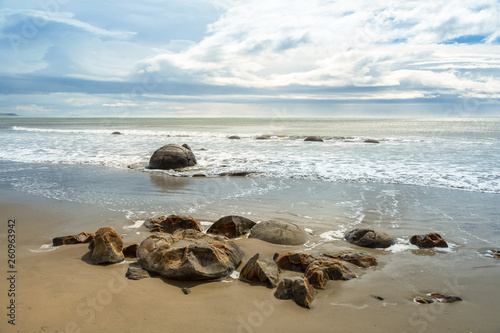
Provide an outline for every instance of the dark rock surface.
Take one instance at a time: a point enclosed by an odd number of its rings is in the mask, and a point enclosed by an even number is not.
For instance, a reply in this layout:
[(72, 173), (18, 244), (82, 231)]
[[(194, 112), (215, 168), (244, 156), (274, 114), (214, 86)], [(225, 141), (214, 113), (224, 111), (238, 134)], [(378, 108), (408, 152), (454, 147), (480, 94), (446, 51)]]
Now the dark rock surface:
[(149, 272), (143, 269), (138, 267), (130, 266), (127, 271), (125, 277), (131, 280), (140, 280), (145, 278), (149, 278), (150, 276)]
[(123, 248), (123, 251), (122, 251), (125, 257), (130, 258), (136, 258), (136, 254), (139, 244), (135, 243), (134, 243)]
[(321, 138), (317, 136), (309, 136), (305, 138), (304, 141), (321, 142), (325, 141)]
[(299, 277), (295, 278), (286, 278), (280, 281), (274, 294), (276, 298), (285, 300), (289, 299), (293, 299), (295, 303), (303, 307), (311, 309), (311, 304), (315, 297), (317, 293), (315, 289), (310, 285), (307, 279)]
[(91, 250), (91, 257), (93, 262), (97, 264), (108, 263), (116, 263), (120, 262), (124, 260), (123, 249), (123, 240), (121, 236), (116, 232), (114, 228), (110, 227), (101, 227), (95, 234), (93, 241), (88, 245)]
[(94, 234), (85, 232), (81, 232), (80, 234), (74, 235), (64, 236), (53, 238), (52, 243), (53, 241), (53, 246), (57, 246), (74, 244), (78, 244), (89, 243), (93, 240), (94, 236)]
[(410, 238), (410, 243), (419, 247), (420, 248), (448, 247), (448, 245), (446, 241), (442, 238), (440, 234), (436, 233), (428, 233), (430, 234), (422, 235), (415, 235)]
[(279, 276), (280, 270), (278, 266), (275, 261), (268, 257), (258, 254), (257, 254), (248, 261), (242, 269), (240, 273), (240, 278), (245, 280), (257, 282), (261, 282), (266, 284), (270, 287), (276, 287), (278, 283)]
[(186, 143), (182, 146), (174, 144), (167, 144), (154, 152), (150, 159), (149, 166), (150, 169), (161, 169), (166, 170), (173, 169), (177, 169), (196, 165), (197, 163), (195, 156), (189, 146)]
[(233, 136), (229, 136), (228, 139), (237, 140), (241, 139), (241, 137), (236, 135), (231, 135)]
[(234, 238), (239, 237), (250, 232), (251, 228), (256, 225), (256, 223), (246, 218), (239, 216), (232, 215), (223, 217), (216, 221), (207, 231), (207, 233), (221, 235), (225, 236), (229, 238)]
[(373, 248), (386, 248), (394, 244), (393, 238), (383, 231), (373, 228), (357, 228), (350, 231), (345, 234), (345, 239), (349, 242), (359, 246)]
[(375, 258), (367, 253), (362, 251), (352, 251), (347, 250), (343, 251), (340, 251), (328, 253), (323, 254), (324, 256), (340, 260), (349, 262), (359, 267), (367, 268), (373, 266), (377, 265), (377, 262)]
[(175, 231), (180, 230), (193, 229), (198, 231), (202, 231), (201, 223), (190, 216), (170, 215), (168, 217), (162, 216), (145, 221), (145, 226), (149, 228), (151, 232), (164, 232), (173, 234)]
[(377, 140), (373, 139), (368, 139), (363, 141), (366, 143), (381, 143)]

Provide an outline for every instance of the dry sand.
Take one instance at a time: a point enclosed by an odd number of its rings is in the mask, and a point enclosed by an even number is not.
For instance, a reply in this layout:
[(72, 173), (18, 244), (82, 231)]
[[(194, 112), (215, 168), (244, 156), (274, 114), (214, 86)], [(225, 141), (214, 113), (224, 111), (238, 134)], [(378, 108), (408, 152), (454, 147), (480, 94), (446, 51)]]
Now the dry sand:
[[(0, 323), (0, 332), (217, 332), (372, 332), (500, 332), (500, 321), (497, 316), (498, 306), (498, 263), (491, 261), (491, 276), (477, 276), (474, 270), (446, 267), (432, 275), (420, 267), (413, 273), (415, 262), (397, 262), (392, 254), (378, 250), (368, 250), (379, 259), (379, 266), (365, 270), (353, 268), (361, 277), (348, 281), (330, 281), (324, 290), (320, 290), (310, 309), (301, 308), (291, 301), (276, 300), (273, 296), (273, 290), (259, 285), (253, 285), (230, 278), (225, 281), (199, 283), (170, 281), (158, 277), (136, 281), (126, 280), (125, 275), (129, 262), (107, 266), (91, 265), (86, 259), (87, 245), (69, 245), (45, 252), (32, 252), (44, 244), (48, 244), (53, 237), (85, 231), (95, 232), (99, 226), (109, 225), (124, 233), (123, 225), (131, 224), (124, 216), (99, 208), (31, 197), (23, 195), (0, 203), (2, 263), (0, 268), (4, 277), (7, 271), (7, 219), (16, 219), (16, 326), (8, 324), (8, 280), (3, 278), (0, 285), (1, 303), (4, 314)], [(303, 250), (304, 247), (277, 246), (253, 239), (241, 239), (237, 241), (245, 251), (244, 263), (257, 252), (270, 255), (280, 251)], [(464, 301), (451, 304), (418, 305), (412, 301), (414, 297), (432, 291), (441, 291), (460, 296)], [(147, 236), (146, 231), (137, 236), (134, 231), (124, 236), (125, 244)], [(183, 295), (182, 287), (190, 287), (191, 294)], [(383, 297), (384, 301), (376, 300), (375, 296)], [(287, 271), (285, 275), (295, 275)]]

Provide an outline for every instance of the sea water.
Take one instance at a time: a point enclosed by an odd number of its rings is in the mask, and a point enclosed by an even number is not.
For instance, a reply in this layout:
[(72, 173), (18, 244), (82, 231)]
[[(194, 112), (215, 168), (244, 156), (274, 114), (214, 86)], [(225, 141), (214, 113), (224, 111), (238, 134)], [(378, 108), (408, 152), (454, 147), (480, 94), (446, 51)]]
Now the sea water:
[[(497, 219), (500, 200), (500, 119), (396, 119), (350, 118), (185, 119), (19, 118), (8, 117), (0, 119), (0, 186), (53, 199), (96, 205), (125, 213), (130, 220), (129, 227), (149, 217), (172, 214), (190, 214), (199, 219), (212, 222), (225, 215), (242, 215), (256, 220), (281, 219), (300, 224), (314, 234), (310, 247), (330, 241), (341, 241), (345, 232), (360, 225), (369, 225), (388, 230), (399, 240), (393, 251), (401, 251), (409, 248), (408, 238), (411, 234), (438, 231), (448, 236), (452, 245), (474, 248), (475, 253), (500, 245), (500, 224)], [(155, 150), (168, 143), (189, 144), (199, 162), (196, 166), (180, 170), (151, 170), (147, 168), (150, 156)], [(325, 142), (305, 142), (304, 138), (310, 135), (320, 136)], [(232, 172), (246, 172), (246, 177), (219, 176)], [(364, 143), (368, 139), (379, 140), (378, 144)], [(239, 135), (239, 140), (227, 139), (232, 135)], [(256, 140), (264, 134), (268, 139)]]

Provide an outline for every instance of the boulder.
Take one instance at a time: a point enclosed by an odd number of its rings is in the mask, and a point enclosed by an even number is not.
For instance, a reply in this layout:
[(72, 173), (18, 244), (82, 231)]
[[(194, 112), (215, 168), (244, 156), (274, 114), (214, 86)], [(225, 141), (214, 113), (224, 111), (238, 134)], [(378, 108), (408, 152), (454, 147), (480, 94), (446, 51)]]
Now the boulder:
[(309, 265), (308, 264), (305, 274), (306, 279), (308, 280), (310, 284), (317, 288), (323, 289), (328, 280), (348, 280), (357, 277), (348, 270), (340, 261), (334, 260), (316, 260)]
[(52, 243), (53, 241), (53, 246), (57, 246), (73, 244), (78, 244), (89, 243), (93, 240), (94, 236), (94, 234), (85, 232), (83, 232), (76, 235), (64, 236), (53, 238)]
[(292, 299), (299, 305), (306, 308), (311, 308), (311, 304), (315, 297), (317, 293), (315, 289), (309, 284), (308, 280), (302, 277), (297, 277), (295, 278), (285, 278), (280, 281), (274, 294), (276, 298), (285, 300)]
[(415, 235), (410, 238), (410, 243), (419, 247), (420, 248), (425, 248), (444, 247), (448, 247), (448, 245), (446, 241), (437, 233), (428, 233), (430, 234), (422, 235)]
[(320, 142), (323, 142), (323, 139), (317, 136), (309, 136), (305, 138), (304, 141)]
[(373, 248), (385, 248), (389, 247), (394, 244), (393, 238), (386, 233), (380, 230), (373, 228), (357, 228), (350, 231), (345, 234), (345, 239), (349, 242), (359, 246)]
[(158, 233), (150, 236), (141, 243), (137, 251), (139, 264), (148, 271), (157, 273), (166, 278), (178, 280), (192, 281), (197, 280), (208, 280), (225, 278), (231, 274), (239, 265), (244, 254), (240, 247), (230, 240), (222, 236), (208, 235), (192, 229), (188, 230), (178, 230), (175, 235), (163, 233)]
[(97, 264), (108, 263), (116, 263), (120, 262), (124, 260), (123, 249), (123, 241), (121, 236), (116, 232), (114, 228), (110, 227), (101, 227), (95, 234), (94, 240), (88, 245), (91, 250), (91, 257), (93, 262)]
[(278, 221), (271, 220), (259, 223), (252, 228), (249, 238), (256, 238), (273, 244), (290, 245), (301, 245), (306, 243), (309, 239), (309, 234), (302, 228), (290, 222)]
[(372, 256), (365, 252), (359, 251), (337, 251), (339, 252), (334, 252), (323, 254), (324, 256), (340, 260), (349, 262), (359, 267), (367, 268), (373, 266), (377, 265), (376, 259)]
[(122, 133), (118, 131), (116, 131), (111, 133), (114, 135), (121, 135)]
[(138, 243), (135, 243), (124, 247), (122, 251), (125, 257), (130, 258), (136, 258), (136, 255), (137, 249), (139, 245)]
[(429, 304), (434, 303), (434, 300), (430, 299), (426, 298), (428, 299), (419, 296), (414, 298), (414, 302), (421, 304)]
[(228, 139), (236, 140), (234, 139), (238, 140), (241, 139), (240, 136), (234, 135), (230, 136), (229, 135)]
[(270, 287), (276, 287), (278, 283), (279, 276), (280, 270), (278, 266), (275, 261), (270, 258), (266, 256), (261, 255), (258, 253), (250, 259), (245, 265), (242, 269), (240, 273), (240, 278), (244, 280), (251, 281), (261, 282), (266, 284)]
[(170, 215), (168, 217), (162, 216), (145, 221), (145, 226), (149, 228), (151, 232), (164, 232), (173, 234), (175, 231), (180, 230), (193, 229), (198, 231), (202, 231), (201, 223), (190, 216)]
[(197, 163), (196, 159), (190, 147), (186, 144), (182, 146), (174, 144), (167, 144), (154, 152), (150, 159), (149, 166), (150, 169), (161, 169), (166, 170), (173, 169), (177, 169), (196, 165)]
[(285, 270), (289, 270), (299, 272), (305, 272), (307, 268), (310, 264), (316, 260), (314, 256), (304, 253), (289, 252), (287, 253), (274, 253), (273, 260), (277, 263), (278, 267)]
[(130, 266), (127, 271), (125, 277), (131, 280), (138, 280), (146, 278), (149, 278), (150, 276), (149, 272), (141, 268), (137, 267)]
[(276, 262), (279, 268), (286, 270), (290, 270), (304, 273), (311, 285), (318, 288), (323, 288), (327, 281), (332, 280), (349, 280), (356, 277), (352, 272), (339, 261), (334, 259), (329, 259), (322, 257), (318, 257), (304, 253), (289, 252), (287, 253), (276, 253), (273, 258)]
[(491, 250), (493, 257), (493, 258), (498, 259), (500, 259), (500, 250), (491, 249)]
[(267, 140), (271, 137), (267, 136), (263, 136), (265, 135), (256, 137), (257, 140)]
[(377, 140), (373, 139), (368, 139), (363, 141), (366, 143), (381, 143)]
[(256, 225), (256, 223), (244, 217), (231, 215), (223, 217), (216, 221), (207, 231), (207, 233), (221, 235), (225, 236), (229, 238), (234, 238), (239, 237), (245, 234), (249, 233), (251, 228)]

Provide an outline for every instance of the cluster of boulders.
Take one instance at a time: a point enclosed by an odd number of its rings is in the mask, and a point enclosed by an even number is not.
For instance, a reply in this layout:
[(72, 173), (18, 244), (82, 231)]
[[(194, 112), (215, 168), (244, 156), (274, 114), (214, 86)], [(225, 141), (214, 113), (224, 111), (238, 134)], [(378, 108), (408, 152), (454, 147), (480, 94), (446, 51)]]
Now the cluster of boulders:
[[(57, 237), (53, 239), (53, 246), (88, 243), (92, 262), (96, 264), (106, 264), (122, 262), (126, 258), (136, 259), (129, 267), (125, 277), (134, 280), (139, 280), (156, 274), (169, 279), (188, 281), (223, 279), (227, 278), (241, 265), (244, 252), (233, 239), (246, 235), (250, 238), (256, 238), (270, 243), (284, 245), (301, 245), (307, 242), (311, 236), (304, 229), (292, 223), (274, 220), (257, 223), (240, 216), (226, 216), (213, 223), (205, 233), (200, 222), (189, 216), (170, 215), (148, 219), (143, 224), (152, 234), (141, 242), (124, 246), (122, 237), (111, 227), (102, 227), (94, 233), (83, 232), (72, 236)], [(319, 289), (323, 289), (329, 280), (349, 280), (358, 276), (347, 266), (347, 262), (362, 269), (377, 265), (377, 259), (364, 251), (342, 250), (326, 253), (314, 254), (302, 252), (276, 252), (272, 258), (256, 252), (242, 268), (239, 275), (240, 280), (262, 284), (275, 289), (274, 296), (280, 299), (291, 299), (301, 306), (309, 308)], [(393, 238), (383, 231), (372, 228), (357, 228), (344, 234), (346, 240), (359, 246), (373, 248), (385, 248), (394, 244)], [(411, 236), (411, 242), (421, 248), (442, 247), (447, 244), (437, 233)], [(279, 278), (282, 270), (298, 272), (302, 276)], [(449, 302), (448, 296), (439, 297), (432, 293), (434, 300)], [(418, 298), (414, 300), (419, 303), (429, 303), (433, 299)]]
[[(304, 140), (304, 141), (309, 142), (324, 142), (323, 138), (322, 138), (318, 136), (307, 136)], [(258, 140), (263, 140), (270, 139), (270, 135), (262, 135), (255, 138)], [(381, 143), (377, 140), (373, 139), (367, 139), (362, 142), (369, 143)], [(234, 140), (235, 139), (239, 140), (241, 137), (237, 135), (230, 135), (232, 136), (228, 136), (228, 139)]]

